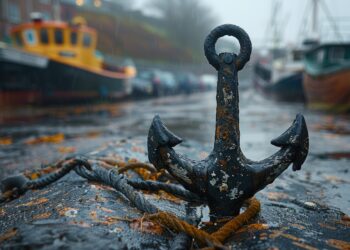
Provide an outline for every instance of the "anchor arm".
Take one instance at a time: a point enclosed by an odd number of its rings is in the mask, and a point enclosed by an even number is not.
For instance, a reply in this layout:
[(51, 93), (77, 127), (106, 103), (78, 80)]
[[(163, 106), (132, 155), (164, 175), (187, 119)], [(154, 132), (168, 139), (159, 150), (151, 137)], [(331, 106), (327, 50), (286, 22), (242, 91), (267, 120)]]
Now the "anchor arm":
[(290, 164), (293, 164), (293, 171), (301, 170), (301, 166), (304, 162), (308, 153), (309, 145), (308, 132), (304, 117), (299, 113), (291, 126), (282, 135), (275, 139), (271, 141), (272, 144), (281, 148), (280, 150), (271, 156), (264, 160), (258, 162), (254, 162), (250, 164), (255, 176), (254, 181), (256, 186), (259, 191), (266, 186), (274, 181), (281, 173), (287, 169)]
[(204, 178), (204, 170), (200, 168), (195, 168), (195, 162), (181, 155), (176, 153), (173, 147), (182, 142), (182, 139), (181, 139), (167, 129), (157, 114), (154, 118), (148, 134), (148, 147), (149, 159), (152, 164), (158, 169), (165, 169), (181, 184), (187, 189), (193, 192), (201, 192), (204, 190), (203, 186), (203, 182), (200, 181), (200, 179)]

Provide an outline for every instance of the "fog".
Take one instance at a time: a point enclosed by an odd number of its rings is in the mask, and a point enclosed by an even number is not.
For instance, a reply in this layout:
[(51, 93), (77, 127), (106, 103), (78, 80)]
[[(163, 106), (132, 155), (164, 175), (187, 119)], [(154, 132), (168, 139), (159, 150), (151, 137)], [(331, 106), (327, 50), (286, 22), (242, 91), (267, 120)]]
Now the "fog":
[[(247, 0), (243, 1), (231, 0), (220, 0), (216, 1), (208, 0), (200, 0), (210, 6), (219, 23), (231, 23), (236, 24), (244, 28), (250, 35), (256, 47), (265, 44), (268, 38), (267, 34), (272, 31), (267, 28), (271, 20), (272, 6), (273, 2), (279, 2), (281, 7), (278, 12), (276, 19), (278, 20), (281, 31), (281, 42), (284, 44), (293, 44), (300, 43), (307, 31), (302, 32), (306, 25), (310, 26), (311, 18), (311, 1), (303, 0), (278, 0)], [(350, 0), (323, 0), (320, 5), (318, 26), (319, 24), (319, 30), (323, 40), (341, 40), (333, 31), (335, 22), (339, 31), (340, 31), (342, 40), (350, 40), (350, 34), (349, 30), (350, 24), (350, 13), (349, 15), (350, 4)], [(134, 7), (150, 15), (158, 14), (151, 10), (147, 3), (150, 2), (147, 0), (134, 0)], [(308, 19), (310, 20), (305, 20), (305, 14)]]

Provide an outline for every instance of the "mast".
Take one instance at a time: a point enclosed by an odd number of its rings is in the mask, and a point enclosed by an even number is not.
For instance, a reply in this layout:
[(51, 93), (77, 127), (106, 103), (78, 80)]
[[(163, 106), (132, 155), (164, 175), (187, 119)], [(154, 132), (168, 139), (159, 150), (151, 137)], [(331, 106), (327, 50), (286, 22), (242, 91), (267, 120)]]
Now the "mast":
[(54, 20), (57, 21), (61, 21), (61, 11), (60, 0), (53, 0), (53, 12)]
[(313, 0), (313, 5), (312, 9), (313, 7), (312, 14), (312, 34), (318, 37), (318, 5), (319, 0)]

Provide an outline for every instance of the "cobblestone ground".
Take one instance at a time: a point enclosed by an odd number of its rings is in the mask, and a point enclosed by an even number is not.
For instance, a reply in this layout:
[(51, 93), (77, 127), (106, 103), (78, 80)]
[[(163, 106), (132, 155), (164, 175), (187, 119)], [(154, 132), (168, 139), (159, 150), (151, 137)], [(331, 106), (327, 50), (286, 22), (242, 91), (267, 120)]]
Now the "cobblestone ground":
[[(288, 171), (256, 196), (262, 203), (262, 211), (249, 225), (244, 227), (229, 240), (228, 245), (240, 249), (350, 249), (350, 192), (350, 120), (349, 116), (324, 114), (308, 110), (299, 104), (276, 103), (258, 96), (252, 91), (243, 91), (240, 96), (241, 147), (247, 157), (256, 160), (265, 158), (277, 150), (269, 142), (287, 129), (297, 113), (304, 113), (310, 133), (310, 153), (300, 172)], [(55, 161), (73, 153), (111, 155), (125, 159), (135, 158), (146, 162), (146, 135), (153, 116), (158, 113), (169, 128), (185, 140), (177, 149), (195, 159), (205, 158), (213, 143), (215, 120), (215, 93), (204, 93), (191, 96), (179, 96), (160, 99), (87, 107), (77, 106), (73, 107), (17, 110), (5, 111), (1, 114), (0, 150), (1, 178), (27, 170), (39, 169), (44, 164)], [(4, 248), (55, 249), (105, 248), (118, 249), (168, 249), (172, 235), (169, 231), (151, 227), (145, 228), (138, 226), (137, 221), (143, 214), (131, 207), (127, 200), (119, 193), (95, 183), (90, 183), (72, 173), (58, 182), (38, 191), (29, 192), (18, 199), (0, 206), (0, 246)], [(187, 206), (186, 202), (174, 201), (158, 195), (146, 195), (152, 202), (161, 208), (179, 215), (184, 214)], [(203, 207), (197, 209), (203, 221), (208, 220), (207, 209)]]

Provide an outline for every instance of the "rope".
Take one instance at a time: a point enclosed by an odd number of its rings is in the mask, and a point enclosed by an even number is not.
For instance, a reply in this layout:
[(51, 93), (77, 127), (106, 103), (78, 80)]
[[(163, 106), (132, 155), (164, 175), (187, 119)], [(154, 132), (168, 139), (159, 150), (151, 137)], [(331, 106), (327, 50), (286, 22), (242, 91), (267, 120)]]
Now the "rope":
[(79, 175), (89, 180), (94, 181), (100, 182), (104, 184), (108, 185), (114, 188), (120, 192), (128, 198), (132, 204), (140, 210), (147, 213), (154, 213), (158, 212), (158, 208), (154, 205), (147, 201), (145, 197), (134, 189), (131, 185), (129, 185), (127, 180), (125, 179), (124, 175), (118, 174), (112, 169), (108, 170), (94, 165), (92, 171), (89, 171), (79, 166), (75, 168), (75, 172)]
[[(111, 168), (111, 162), (110, 160), (101, 166), (100, 159), (96, 162), (80, 157), (74, 157), (57, 162), (55, 167), (60, 168), (57, 172), (48, 174), (35, 180), (30, 180), (21, 187), (15, 188), (12, 190), (7, 190), (0, 198), (0, 203), (19, 196), (29, 190), (42, 188), (58, 180), (73, 170), (79, 175), (84, 178), (91, 181), (96, 181), (112, 187), (123, 194), (136, 207), (141, 211), (150, 214), (146, 218), (174, 231), (178, 233), (174, 238), (171, 249), (188, 249), (193, 237), (201, 246), (209, 246), (205, 249), (225, 248), (223, 244), (228, 237), (257, 214), (260, 210), (260, 202), (254, 198), (249, 200), (247, 209), (242, 213), (225, 224), (215, 232), (211, 234), (194, 226), (171, 213), (161, 211), (154, 205), (147, 200), (143, 194), (136, 191), (135, 188), (151, 191), (157, 191), (162, 190), (180, 197), (185, 200), (205, 202), (202, 198), (176, 184), (171, 184), (155, 181), (132, 180), (125, 178), (124, 174), (120, 174), (120, 169)], [(130, 169), (144, 168), (150, 171), (154, 167), (149, 164), (143, 163), (124, 164), (121, 171), (124, 172)]]
[(87, 160), (83, 159), (84, 158), (76, 157), (78, 158), (71, 159), (65, 162), (62, 166), (57, 172), (49, 174), (43, 177), (33, 180), (28, 181), (24, 188), (25, 188), (25, 192), (26, 191), (30, 189), (37, 189), (42, 188), (58, 180), (67, 174), (78, 165), (81, 165), (88, 169), (91, 169), (91, 165), (89, 164)]
[(192, 202), (204, 202), (202, 201), (204, 200), (195, 194), (185, 189), (178, 185), (174, 184), (169, 184), (161, 182), (155, 181), (150, 181), (134, 180), (128, 179), (128, 183), (135, 188), (150, 191), (157, 191), (162, 190), (166, 192), (176, 196), (183, 199), (184, 200)]
[(252, 218), (256, 216), (256, 214), (260, 211), (261, 205), (259, 201), (254, 197), (247, 201), (249, 205), (245, 211), (234, 218), (222, 226), (222, 227), (212, 234), (213, 237), (217, 238), (220, 242), (224, 242), (232, 233), (232, 232), (236, 231), (245, 224)]
[[(64, 163), (60, 161), (57, 164), (57, 166), (60, 167), (57, 172), (48, 174), (44, 176), (34, 180), (26, 180), (25, 178), (23, 185), (20, 183), (12, 183), (16, 186), (11, 189), (7, 190), (8, 187), (4, 187), (4, 192), (0, 198), (0, 204), (12, 199), (16, 198), (30, 190), (42, 188), (58, 180), (67, 174), (78, 165), (83, 166), (88, 169), (91, 169), (91, 166), (86, 159), (84, 159), (81, 157), (76, 157), (65, 161)], [(62, 163), (62, 168), (61, 166)]]
[(200, 245), (204, 245), (218, 247), (223, 247), (223, 244), (228, 237), (230, 237), (233, 232), (237, 230), (255, 216), (260, 210), (260, 202), (255, 198), (253, 198), (248, 201), (248, 206), (246, 210), (241, 214), (232, 219), (220, 228), (214, 233), (210, 234), (202, 230), (197, 228), (190, 224), (186, 222), (181, 220), (174, 215), (166, 212), (160, 212), (146, 217), (151, 220), (159, 223), (165, 227), (169, 228), (177, 232), (183, 232), (189, 235), (195, 239)]

